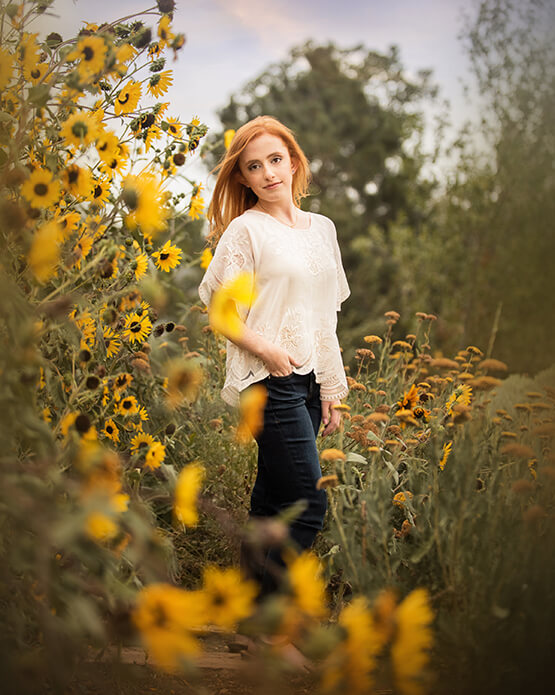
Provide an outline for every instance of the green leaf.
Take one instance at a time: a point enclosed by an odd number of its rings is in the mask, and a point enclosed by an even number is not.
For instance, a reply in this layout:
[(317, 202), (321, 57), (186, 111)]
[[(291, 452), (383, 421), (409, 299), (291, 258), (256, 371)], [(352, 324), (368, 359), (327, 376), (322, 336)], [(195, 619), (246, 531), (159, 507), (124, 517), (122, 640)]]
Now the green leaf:
[(346, 461), (350, 463), (356, 463), (367, 464), (368, 462), (366, 458), (359, 454), (354, 452), (349, 452), (346, 456)]
[(47, 104), (49, 97), (50, 93), (48, 85), (38, 85), (29, 89), (29, 99), (32, 104), (39, 108), (43, 108)]

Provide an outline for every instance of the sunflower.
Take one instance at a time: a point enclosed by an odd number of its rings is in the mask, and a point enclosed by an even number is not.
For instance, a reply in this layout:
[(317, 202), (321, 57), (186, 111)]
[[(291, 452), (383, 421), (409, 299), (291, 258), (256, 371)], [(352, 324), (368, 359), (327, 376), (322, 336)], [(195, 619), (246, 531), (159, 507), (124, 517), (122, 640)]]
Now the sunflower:
[(383, 643), (377, 631), (365, 597), (359, 596), (350, 602), (341, 612), (338, 623), (344, 635), (343, 639), (329, 655), (323, 665), (322, 686), (323, 692), (347, 692), (353, 695), (361, 695), (365, 693), (374, 692), (374, 674), (377, 664), (377, 659)]
[(91, 202), (98, 207), (104, 207), (108, 201), (110, 190), (110, 181), (102, 178), (94, 179), (93, 177), (91, 195), (92, 199)]
[(49, 67), (49, 63), (39, 63), (30, 69), (28, 75), (27, 79), (35, 85), (39, 83), (47, 73)]
[(236, 568), (228, 568), (222, 569), (215, 566), (210, 566), (204, 569), (202, 591), (206, 599), (207, 621), (213, 624), (229, 630), (233, 629), (239, 621), (247, 617), (252, 613), (254, 600), (258, 592), (255, 581), (242, 578), (240, 570)]
[(429, 651), (433, 645), (433, 635), (431, 627), (434, 616), (431, 608), (429, 595), (426, 589), (418, 588), (411, 592), (398, 607), (395, 614), (396, 620), (396, 633), (391, 649), (391, 656), (396, 684), (400, 692), (407, 693), (419, 693), (424, 692), (422, 685), (422, 676), (430, 658)]
[(81, 268), (82, 260), (87, 257), (91, 250), (94, 240), (90, 233), (84, 232), (75, 245), (72, 252), (73, 262), (72, 267)]
[(107, 542), (116, 536), (119, 530), (119, 529), (115, 521), (109, 516), (100, 512), (92, 512), (87, 515), (85, 527), (87, 534), (94, 540), (102, 542)]
[(131, 448), (130, 450), (132, 454), (139, 452), (140, 449), (149, 448), (155, 443), (155, 439), (149, 434), (142, 432), (140, 432), (131, 439)]
[(120, 373), (115, 379), (113, 386), (115, 390), (118, 395), (127, 388), (131, 384), (133, 380), (133, 376), (126, 372), (124, 373)]
[(142, 93), (141, 84), (132, 79), (131, 79), (119, 93), (115, 100), (114, 109), (117, 116), (134, 111), (138, 103)]
[(143, 252), (138, 256), (136, 257), (134, 263), (136, 264), (134, 271), (136, 281), (140, 280), (146, 273), (148, 269), (148, 258), (147, 253)]
[(111, 440), (115, 443), (118, 443), (120, 440), (119, 434), (119, 430), (116, 425), (112, 419), (105, 420), (104, 428), (101, 432), (105, 436)]
[(158, 24), (158, 30), (159, 44), (160, 48), (164, 48), (174, 39), (174, 35), (171, 31), (170, 21), (170, 17), (167, 15), (163, 15)]
[(439, 462), (439, 466), (440, 470), (444, 470), (445, 465), (448, 458), (451, 452), (452, 445), (452, 441), (449, 442), (444, 444), (442, 450), (442, 457), (440, 461)]
[(162, 49), (159, 44), (160, 43), (154, 42), (152, 43), (151, 43), (148, 49), (148, 56), (150, 61), (152, 62), (154, 61), (160, 56)]
[(53, 218), (57, 221), (59, 228), (59, 241), (63, 242), (70, 238), (73, 233), (77, 230), (81, 217), (80, 213), (76, 212), (72, 212), (64, 214), (58, 207)]
[(50, 221), (41, 227), (35, 232), (27, 260), (34, 275), (39, 282), (44, 283), (56, 274), (56, 268), (59, 261), (60, 251), (58, 243), (59, 235), (59, 229), (58, 224), (54, 221)]
[(87, 146), (95, 141), (98, 134), (98, 125), (96, 119), (91, 114), (80, 111), (67, 118), (63, 124), (60, 131), (60, 135), (66, 142), (68, 146), (78, 149), (82, 146)]
[(134, 396), (126, 396), (119, 402), (117, 410), (121, 414), (125, 416), (133, 415), (137, 413), (139, 409), (138, 402)]
[(114, 175), (122, 173), (127, 166), (129, 155), (129, 151), (127, 147), (124, 143), (119, 142), (118, 144), (117, 151), (109, 162), (106, 163), (102, 162), (99, 169), (104, 173), (111, 182)]
[(80, 167), (76, 164), (72, 164), (62, 171), (62, 179), (66, 190), (72, 195), (77, 198), (85, 198), (89, 196), (92, 190), (93, 182), (91, 171), (88, 167)]
[(210, 324), (216, 331), (225, 335), (232, 339), (239, 337), (242, 333), (243, 327), (238, 310), (238, 304), (242, 309), (246, 309), (253, 305), (255, 297), (254, 278), (252, 274), (241, 272), (233, 279), (225, 283), (214, 292), (209, 309), (209, 316)]
[(176, 519), (186, 526), (195, 527), (198, 523), (197, 498), (200, 492), (205, 474), (205, 468), (197, 462), (193, 462), (186, 465), (180, 473), (176, 484), (174, 496), (174, 512)]
[(189, 217), (194, 220), (198, 219), (201, 215), (204, 209), (205, 204), (203, 197), (197, 194), (192, 197), (190, 203), (188, 214)]
[(259, 434), (263, 427), (264, 411), (267, 399), (267, 390), (263, 385), (255, 384), (244, 391), (240, 403), (240, 422), (237, 428), (237, 440), (243, 443), (250, 441), (251, 437), (255, 437)]
[(229, 129), (224, 132), (224, 146), (226, 150), (229, 149), (229, 145), (230, 147), (232, 141), (235, 134), (235, 130), (233, 129)]
[(126, 317), (123, 334), (123, 337), (127, 339), (130, 343), (137, 341), (144, 341), (150, 333), (152, 329), (152, 324), (148, 316), (146, 313), (141, 316), (135, 312)]
[(82, 79), (87, 80), (103, 70), (107, 49), (106, 45), (103, 39), (99, 37), (87, 36), (79, 41), (75, 49), (66, 58), (70, 63), (79, 60), (78, 69), (79, 74)]
[(201, 268), (206, 270), (212, 261), (213, 255), (210, 249), (206, 248), (207, 249), (204, 249), (201, 255), (200, 264)]
[(182, 127), (177, 118), (168, 118), (166, 122), (167, 122), (167, 132), (174, 137), (182, 137)]
[(99, 157), (104, 163), (109, 164), (117, 156), (118, 150), (119, 140), (116, 134), (111, 131), (104, 131), (98, 135), (96, 142), (96, 147)]
[(153, 470), (159, 467), (163, 461), (165, 457), (165, 446), (158, 441), (154, 441), (150, 446), (146, 454), (145, 458), (144, 467)]
[(121, 341), (117, 336), (114, 330), (108, 326), (103, 329), (103, 338), (106, 351), (106, 355), (109, 359), (118, 353), (122, 345)]
[(321, 576), (322, 572), (321, 566), (317, 556), (310, 552), (306, 551), (293, 559), (288, 565), (288, 579), (296, 607), (304, 614), (313, 618), (320, 618), (324, 616), (326, 611), (325, 584)]
[(13, 73), (13, 69), (14, 57), (9, 51), (1, 47), (0, 48), (0, 92), (3, 92), (10, 81)]
[(157, 178), (151, 174), (146, 173), (141, 176), (127, 176), (123, 183), (123, 199), (130, 211), (125, 218), (125, 223), (131, 230), (139, 226), (144, 233), (155, 234), (165, 229), (168, 210), (164, 203), (164, 196)]
[(149, 80), (147, 90), (151, 96), (158, 98), (159, 97), (166, 93), (173, 83), (173, 70), (168, 70), (152, 75)]
[(166, 398), (169, 408), (177, 408), (186, 400), (191, 402), (196, 399), (199, 387), (203, 377), (203, 372), (198, 363), (191, 359), (181, 358), (176, 358), (169, 361), (165, 366), (164, 371), (167, 376), (167, 382), (164, 388), (168, 389), (167, 390)]
[(418, 399), (418, 394), (417, 390), (416, 385), (413, 384), (408, 391), (404, 393), (402, 398), (397, 402), (397, 404), (400, 410), (412, 410), (417, 403)]
[(452, 394), (449, 397), (445, 405), (447, 414), (450, 414), (456, 403), (464, 406), (469, 406), (471, 401), (472, 391), (472, 387), (467, 384), (463, 384), (456, 387)]
[(125, 43), (115, 48), (115, 63), (110, 71), (114, 77), (123, 77), (127, 72), (127, 66), (126, 64), (133, 60), (137, 55), (137, 51), (130, 43)]
[(31, 174), (21, 187), (21, 193), (29, 202), (35, 208), (48, 208), (57, 202), (59, 197), (60, 187), (59, 181), (53, 180), (53, 174), (47, 169), (36, 168)]
[(23, 74), (26, 80), (31, 81), (30, 73), (33, 68), (35, 68), (39, 61), (39, 47), (36, 41), (37, 34), (24, 33), (19, 45), (19, 59), (23, 70)]
[(200, 592), (185, 591), (169, 584), (158, 583), (148, 585), (139, 592), (132, 616), (134, 624), (138, 627), (145, 648), (159, 667), (170, 672), (176, 671), (188, 657), (196, 654), (200, 651), (200, 647), (191, 630), (205, 624), (205, 607)]
[(176, 246), (172, 245), (169, 239), (160, 250), (153, 253), (152, 256), (156, 259), (155, 262), (156, 266), (163, 271), (168, 272), (179, 265), (181, 261), (182, 251)]
[(157, 125), (153, 123), (145, 132), (144, 137), (145, 147), (145, 151), (148, 152), (153, 142), (161, 138), (163, 132), (161, 128)]

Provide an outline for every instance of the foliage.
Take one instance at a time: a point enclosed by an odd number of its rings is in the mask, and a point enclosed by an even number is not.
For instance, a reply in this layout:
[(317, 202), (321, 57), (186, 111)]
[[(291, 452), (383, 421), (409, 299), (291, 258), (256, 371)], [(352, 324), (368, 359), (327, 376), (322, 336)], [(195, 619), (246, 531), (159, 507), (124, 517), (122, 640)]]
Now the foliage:
[(439, 679), (433, 691), (453, 693), (522, 692), (549, 679), (553, 616), (552, 553), (545, 554), (555, 539), (553, 496), (555, 477), (553, 453), (555, 378), (553, 370), (524, 383), (512, 376), (505, 383), (492, 374), (503, 374), (507, 366), (495, 359), (484, 359), (482, 351), (472, 345), (451, 359), (430, 357), (428, 333), (422, 329), (429, 319), (419, 314), (420, 327), (403, 341), (367, 336), (370, 348), (359, 348), (359, 369), (350, 383), (349, 405), (337, 443), (339, 451), (328, 463), (323, 455), (324, 473), (337, 483), (328, 489), (331, 514), (323, 550), (329, 559), (328, 571), (338, 594), (375, 596), (386, 585), (403, 595), (417, 586), (427, 586), (437, 618), (435, 658)]

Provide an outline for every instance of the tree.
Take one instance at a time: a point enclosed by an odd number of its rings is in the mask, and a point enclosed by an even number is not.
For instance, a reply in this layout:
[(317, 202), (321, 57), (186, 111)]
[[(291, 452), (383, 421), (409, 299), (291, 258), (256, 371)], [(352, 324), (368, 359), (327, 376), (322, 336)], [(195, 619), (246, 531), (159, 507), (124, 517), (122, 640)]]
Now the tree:
[(457, 295), (449, 311), (461, 316), (463, 335), (470, 340), (477, 336), (484, 340), (491, 331), (495, 315), (501, 313), (495, 343), (496, 354), (515, 370), (536, 371), (551, 364), (553, 339), (552, 318), (555, 314), (555, 283), (547, 264), (555, 257), (553, 222), (555, 215), (555, 178), (552, 170), (555, 157), (555, 133), (553, 123), (555, 100), (555, 44), (553, 40), (555, 8), (544, 0), (530, 0), (517, 4), (504, 0), (482, 0), (475, 15), (467, 20), (463, 33), (482, 106), (480, 152), (469, 152), (468, 145), (459, 162), (444, 204), (444, 229), (463, 264), (458, 269)]

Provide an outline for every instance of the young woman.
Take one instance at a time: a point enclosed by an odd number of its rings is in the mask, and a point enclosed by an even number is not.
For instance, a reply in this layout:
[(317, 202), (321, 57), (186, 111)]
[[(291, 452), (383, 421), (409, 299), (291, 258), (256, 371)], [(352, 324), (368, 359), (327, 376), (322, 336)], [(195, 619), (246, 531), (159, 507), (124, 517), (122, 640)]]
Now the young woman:
[[(300, 499), (306, 500), (306, 508), (290, 527), (290, 537), (301, 550), (309, 548), (323, 523), (327, 502), (325, 492), (315, 487), (321, 473), (316, 443), (320, 422), (324, 422), (323, 437), (338, 429), (340, 413), (332, 407), (347, 394), (348, 388), (336, 333), (337, 311), (350, 292), (344, 272), (333, 221), (322, 215), (300, 210), (300, 199), (306, 196), (310, 174), (307, 159), (289, 129), (271, 116), (258, 117), (238, 129), (221, 163), (215, 168), (219, 171), (208, 215), (211, 226), (211, 239), (218, 245), (198, 291), (203, 302), (209, 307), (213, 292), (240, 272), (254, 273), (257, 298), (245, 317), (240, 337), (227, 342), (226, 378), (221, 398), (235, 406), (247, 387), (259, 382), (267, 388), (263, 430), (258, 435), (258, 472), (251, 499), (250, 517), (273, 517)], [(243, 562), (261, 583), (262, 595), (276, 589), (276, 569), (284, 565), (278, 549), (270, 549), (257, 567), (243, 557)]]

